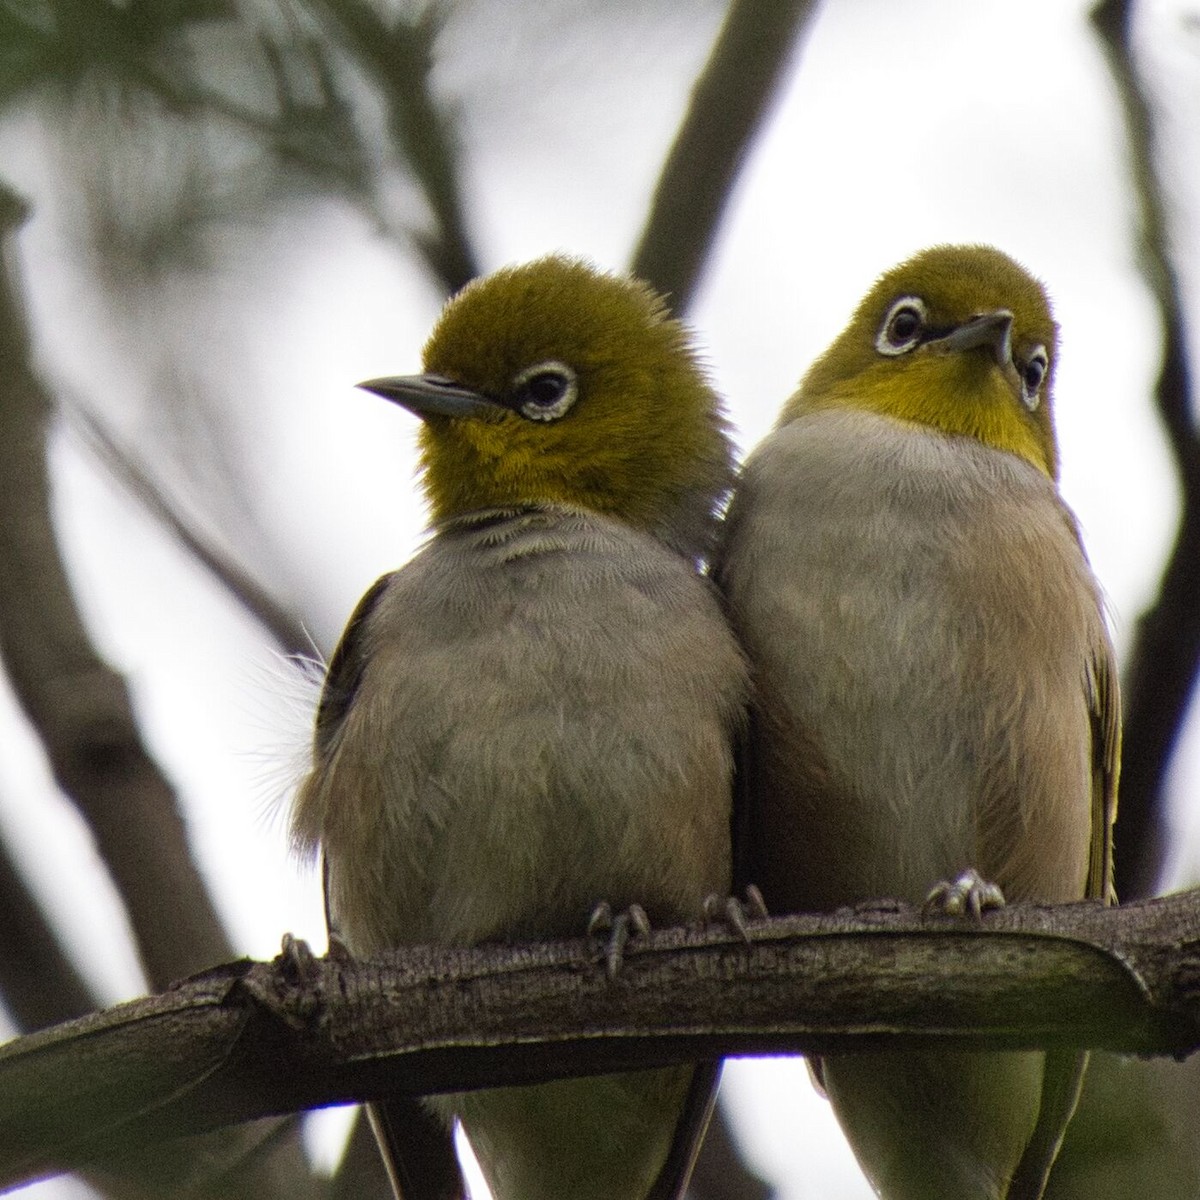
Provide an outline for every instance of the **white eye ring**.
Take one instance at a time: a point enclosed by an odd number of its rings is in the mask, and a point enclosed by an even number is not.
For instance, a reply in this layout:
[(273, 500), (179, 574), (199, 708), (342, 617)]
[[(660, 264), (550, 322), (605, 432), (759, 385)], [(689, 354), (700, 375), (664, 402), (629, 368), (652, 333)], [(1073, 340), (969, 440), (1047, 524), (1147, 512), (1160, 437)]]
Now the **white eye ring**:
[(547, 422), (557, 420), (569, 410), (576, 400), (578, 391), (576, 374), (572, 368), (558, 360), (547, 360), (524, 369), (513, 379), (514, 407), (519, 414), (531, 420)]
[(1040, 391), (1048, 372), (1048, 356), (1044, 345), (1038, 344), (1032, 350), (1020, 371), (1023, 402), (1032, 413), (1039, 407), (1041, 398)]
[(906, 295), (895, 300), (885, 316), (875, 340), (875, 347), (878, 352), (887, 356), (898, 356), (908, 352), (919, 344), (927, 326), (927, 311), (924, 302), (917, 296)]

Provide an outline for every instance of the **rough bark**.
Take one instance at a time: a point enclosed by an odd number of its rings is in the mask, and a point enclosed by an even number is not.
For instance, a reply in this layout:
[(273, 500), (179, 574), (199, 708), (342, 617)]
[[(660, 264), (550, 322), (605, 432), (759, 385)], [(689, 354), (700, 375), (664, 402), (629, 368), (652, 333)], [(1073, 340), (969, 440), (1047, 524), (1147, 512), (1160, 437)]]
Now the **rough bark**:
[(958, 1049), (1085, 1047), (1180, 1058), (1200, 1047), (1200, 891), (1115, 909), (1088, 902), (1059, 907), (1019, 905), (985, 916), (979, 927), (954, 918), (922, 918), (896, 905), (755, 923), (749, 944), (715, 929), (662, 930), (631, 947), (618, 978), (608, 979), (600, 947), (586, 940), (454, 951), (420, 947), (368, 961), (317, 960), (293, 950), (271, 963), (236, 962), (153, 996), (0, 1047), (0, 1186), (109, 1156), (122, 1147), (318, 1105), (628, 1069), (734, 1054), (862, 1052), (937, 1044)]

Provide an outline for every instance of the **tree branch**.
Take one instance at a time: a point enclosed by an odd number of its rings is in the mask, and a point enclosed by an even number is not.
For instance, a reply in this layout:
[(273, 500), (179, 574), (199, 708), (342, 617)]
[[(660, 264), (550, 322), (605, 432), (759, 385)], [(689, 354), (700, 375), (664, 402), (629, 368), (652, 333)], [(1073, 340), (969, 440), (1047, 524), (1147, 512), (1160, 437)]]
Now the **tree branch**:
[[(204, 886), (190, 858), (184, 827), (172, 790), (141, 742), (125, 683), (96, 653), (75, 603), (53, 531), (45, 450), (45, 422), (51, 404), (32, 368), (17, 284), (11, 271), (0, 273), (0, 649), (17, 697), (43, 742), (57, 781), (87, 821), (126, 904), (149, 978), (160, 986), (171, 979), (227, 958), (231, 951)], [(3, 237), (4, 265), (13, 265), (11, 236)]]
[(97, 1002), (91, 990), (65, 953), (57, 936), (25, 882), (6, 845), (0, 841), (0, 991), (15, 1023), (21, 1030), (34, 1030), (84, 1014), (92, 1010)]
[(385, 19), (368, 0), (304, 0), (308, 7), (325, 25), (331, 36), (374, 81), (385, 105), (389, 130), (425, 197), (434, 220), (434, 230), (428, 234), (415, 231), (411, 234), (427, 265), (447, 294), (456, 292), (479, 273), (478, 262), (468, 230), (461, 182), (458, 143), (453, 118), (435, 99), (432, 89), (433, 47), (438, 29), (438, 5), (431, 5), (417, 16)]
[(66, 404), (62, 410), (70, 426), (78, 432), (83, 442), (111, 474), (170, 535), (225, 588), (228, 593), (272, 638), (281, 652), (288, 656), (312, 657), (314, 646), (299, 617), (275, 599), (252, 574), (244, 569), (193, 521), (186, 516), (181, 507), (133, 450), (122, 445), (99, 416), (80, 404)]
[(750, 945), (716, 929), (671, 929), (635, 942), (617, 979), (607, 979), (598, 945), (583, 941), (454, 950), (418, 947), (369, 961), (316, 960), (290, 952), (271, 963), (236, 962), (184, 982), (164, 993), (26, 1037), (0, 1049), (0, 1187), (104, 1158), (128, 1146), (272, 1114), (381, 1096), (522, 1083), (728, 1055), (794, 1052), (839, 1053), (938, 1045), (958, 1049), (1100, 1047), (1125, 1053), (1184, 1056), (1200, 1046), (1200, 891), (1112, 910), (1092, 902), (1063, 906), (1018, 905), (986, 916), (979, 929), (955, 918), (923, 918), (894, 904), (827, 916), (789, 917), (756, 924)]
[(803, 29), (816, 7), (816, 0), (733, 0), (706, 66), (693, 88), (691, 103), (660, 176), (647, 221), (632, 260), (631, 272), (668, 296), (677, 315), (687, 312), (747, 152), (768, 110)]
[(1123, 899), (1154, 893), (1164, 858), (1163, 817), (1164, 781), (1200, 668), (1200, 445), (1194, 420), (1186, 318), (1171, 254), (1163, 189), (1158, 173), (1152, 114), (1137, 75), (1130, 43), (1130, 0), (1101, 0), (1090, 16), (1103, 44), (1125, 113), (1131, 173), (1141, 221), (1140, 261), (1144, 275), (1159, 308), (1163, 340), (1162, 362), (1155, 390), (1157, 408), (1174, 457), (1182, 494), (1182, 511), (1174, 545), (1154, 604), (1141, 616), (1125, 676), (1124, 744), (1119, 815), (1116, 830), (1116, 888)]
[[(203, 881), (191, 859), (186, 830), (173, 791), (142, 743), (124, 679), (99, 657), (78, 612), (53, 530), (44, 434), (51, 403), (32, 368), (11, 239), (22, 215), (19, 201), (0, 184), (0, 321), (0, 651), (19, 702), (39, 736), (59, 785), (84, 817), (124, 902), (148, 978), (159, 984), (227, 958), (231, 951)], [(226, 1163), (244, 1160), (259, 1139), (236, 1129), (178, 1154), (159, 1155), (155, 1163), (138, 1163), (103, 1181), (108, 1195), (137, 1196), (152, 1165), (163, 1184), (156, 1194), (182, 1194), (181, 1174), (200, 1175), (218, 1153)], [(255, 1172), (253, 1187), (241, 1192), (242, 1176), (211, 1192), (215, 1200), (241, 1200), (245, 1196), (303, 1199), (300, 1146), (293, 1129), (268, 1168)], [(44, 946), (37, 957), (24, 960), (24, 969), (41, 968), (43, 985), (69, 984), (65, 963)], [(79, 979), (57, 1002), (79, 1004)], [(18, 975), (8, 963), (4, 980), (12, 986)], [(7, 945), (21, 952), (11, 929)], [(22, 1019), (37, 1015), (24, 1003)], [(4, 913), (10, 925), (18, 914)]]

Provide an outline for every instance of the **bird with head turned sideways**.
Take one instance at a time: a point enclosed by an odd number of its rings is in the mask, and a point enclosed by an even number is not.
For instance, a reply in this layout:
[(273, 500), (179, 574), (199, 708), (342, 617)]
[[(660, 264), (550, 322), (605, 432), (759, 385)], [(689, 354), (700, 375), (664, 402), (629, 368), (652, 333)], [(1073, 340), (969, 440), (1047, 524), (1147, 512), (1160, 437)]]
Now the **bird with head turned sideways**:
[[(937, 246), (888, 271), (866, 295), (843, 332), (809, 370), (773, 431), (748, 458), (730, 507), (715, 570), (753, 671), (753, 699), (739, 792), (745, 838), (744, 878), (759, 885), (771, 912), (824, 910), (876, 897), (898, 897), (938, 913), (974, 914), (1007, 900), (1111, 899), (1111, 848), (1120, 742), (1116, 671), (1099, 588), (1083, 552), (1075, 519), (1057, 492), (1058, 457), (1051, 406), (1058, 334), (1043, 287), (1009, 256), (987, 246)], [(1073, 1053), (927, 1053), (829, 1056), (813, 1064), (862, 1167), (884, 1200), (1037, 1200), (1074, 1107), (1086, 1059)]]
[[(331, 661), (317, 719), (312, 766), (293, 808), (293, 837), (300, 848), (322, 853), (330, 937), (358, 956), (415, 943), (466, 945), (581, 935), (598, 909), (666, 924), (702, 918), (707, 897), (729, 892), (733, 744), (744, 717), (748, 668), (699, 565), (711, 551), (718, 507), (732, 482), (732, 453), (724, 418), (683, 328), (647, 286), (554, 256), (474, 281), (448, 303), (425, 346), (423, 374), (371, 380), (363, 386), (421, 417), (421, 463), (433, 534), (411, 562), (377, 582), (359, 604)], [(448, 1200), (463, 1194), (448, 1131), (460, 1120), (496, 1200), (668, 1200), (681, 1195), (711, 1106), (717, 1067), (700, 1064), (377, 1104), (372, 1117), (397, 1194), (408, 1200)]]

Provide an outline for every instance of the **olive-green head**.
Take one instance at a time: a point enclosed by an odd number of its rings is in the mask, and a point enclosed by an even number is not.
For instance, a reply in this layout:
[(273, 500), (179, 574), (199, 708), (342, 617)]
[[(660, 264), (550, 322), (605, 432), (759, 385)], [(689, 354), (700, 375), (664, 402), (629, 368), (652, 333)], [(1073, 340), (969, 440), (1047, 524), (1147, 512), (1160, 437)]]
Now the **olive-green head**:
[(713, 533), (716, 507), (732, 483), (732, 450), (718, 397), (710, 387), (682, 325), (669, 317), (663, 301), (644, 284), (601, 272), (578, 260), (554, 255), (473, 281), (448, 302), (424, 348), (424, 375), (370, 381), (361, 385), (405, 406), (423, 419), (421, 440), (424, 481), (435, 523), (469, 511), (552, 503), (581, 507), (611, 515), (649, 532), (690, 557), (706, 554)]
[(968, 437), (1023, 457), (1052, 478), (1057, 478), (1058, 459), (1052, 412), (1052, 386), (1058, 332), (1044, 287), (1017, 263), (991, 246), (967, 245), (930, 247), (884, 274), (862, 301), (845, 330), (810, 369), (784, 410), (782, 424), (813, 408), (857, 407)]

